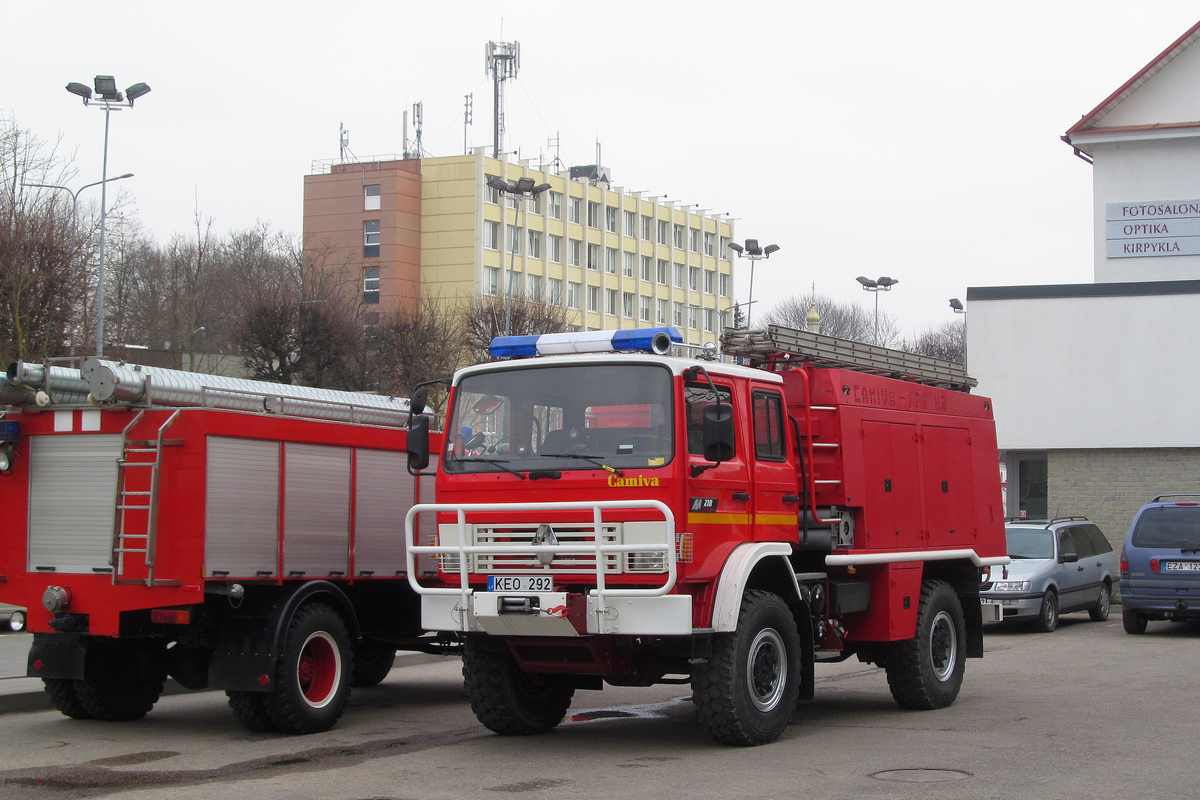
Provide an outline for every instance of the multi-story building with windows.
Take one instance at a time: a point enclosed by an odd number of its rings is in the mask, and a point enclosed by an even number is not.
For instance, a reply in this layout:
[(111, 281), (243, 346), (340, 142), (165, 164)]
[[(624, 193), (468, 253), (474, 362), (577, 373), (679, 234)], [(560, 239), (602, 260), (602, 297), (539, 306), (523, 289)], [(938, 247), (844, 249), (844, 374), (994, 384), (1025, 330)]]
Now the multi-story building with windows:
[[(314, 173), (305, 177), (304, 230), (306, 248), (330, 250), (327, 257), (340, 264), (361, 262), (363, 302), (383, 313), (412, 306), (424, 296), (455, 304), (478, 294), (502, 295), (505, 290), (564, 307), (572, 329), (591, 330), (668, 325), (679, 327), (688, 345), (715, 341), (733, 303), (733, 266), (727, 245), (733, 236), (733, 221), (727, 216), (612, 185), (603, 167), (580, 167), (561, 174), (531, 166), (527, 160), (515, 163), (489, 158), (480, 147), (468, 155), (417, 159), (382, 157), (351, 163), (317, 163)], [(512, 181), (527, 177), (551, 187), (534, 198), (503, 195), (487, 184), (488, 175)]]

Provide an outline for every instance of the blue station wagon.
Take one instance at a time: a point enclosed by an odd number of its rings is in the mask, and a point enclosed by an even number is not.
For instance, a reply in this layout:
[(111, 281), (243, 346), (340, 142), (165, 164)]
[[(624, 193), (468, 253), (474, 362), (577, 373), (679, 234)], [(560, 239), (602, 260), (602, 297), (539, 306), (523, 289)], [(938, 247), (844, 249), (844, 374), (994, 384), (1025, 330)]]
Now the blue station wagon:
[(1127, 634), (1145, 633), (1148, 620), (1200, 620), (1200, 495), (1164, 495), (1143, 506), (1133, 520), (1120, 558), (1120, 579), (1123, 624)]

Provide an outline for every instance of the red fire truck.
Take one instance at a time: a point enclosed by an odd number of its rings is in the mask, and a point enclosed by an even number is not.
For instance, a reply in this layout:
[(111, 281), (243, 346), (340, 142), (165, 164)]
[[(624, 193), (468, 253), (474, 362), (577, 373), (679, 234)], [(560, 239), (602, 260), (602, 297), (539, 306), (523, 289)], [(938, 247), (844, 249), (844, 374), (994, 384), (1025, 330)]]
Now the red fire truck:
[(389, 672), (397, 649), (437, 651), (439, 644), (419, 626), (419, 600), (408, 584), (400, 520), (423, 491), (432, 499), (431, 482), (418, 482), (407, 469), (407, 400), (238, 380), (89, 359), (82, 368), (17, 362), (0, 379), (0, 401), (8, 406), (0, 425), (0, 503), (6, 511), (0, 534), (0, 600), (28, 607), (28, 627), (34, 634), (27, 674), (42, 678), (53, 704), (70, 718), (139, 719), (158, 701), (168, 674), (188, 689), (224, 688), (236, 717), (250, 730), (307, 733), (328, 729), (341, 717), (351, 686), (373, 685)]
[[(410, 508), (406, 526), (409, 581), (421, 598), (423, 628), (455, 634), (462, 641), (465, 684), (473, 710), (486, 727), (500, 734), (543, 733), (561, 722), (577, 689), (690, 682), (701, 725), (719, 743), (766, 744), (782, 734), (799, 700), (813, 697), (815, 663), (850, 658), (883, 666), (894, 699), (905, 708), (936, 709), (956, 700), (966, 659), (984, 653), (980, 581), (992, 565), (1007, 563), (995, 431), (989, 399), (968, 394), (972, 382), (959, 365), (775, 327), (727, 338), (725, 349), (745, 364), (667, 356), (680, 337), (675, 328), (500, 338), (491, 353), (509, 359), (463, 369), (454, 378), (444, 445), (436, 472), (437, 503)], [(424, 580), (413, 566), (423, 553), (439, 558), (440, 580)], [(437, 513), (437, 541), (423, 545), (417, 520)], [(409, 453), (418, 469), (429, 452), (415, 443)]]

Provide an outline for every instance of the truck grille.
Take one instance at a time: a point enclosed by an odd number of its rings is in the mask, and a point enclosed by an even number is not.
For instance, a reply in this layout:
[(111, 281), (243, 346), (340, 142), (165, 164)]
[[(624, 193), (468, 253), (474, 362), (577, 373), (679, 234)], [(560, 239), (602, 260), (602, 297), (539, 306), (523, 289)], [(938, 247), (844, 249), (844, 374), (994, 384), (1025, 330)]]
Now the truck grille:
[[(519, 573), (543, 570), (534, 553), (513, 555), (480, 553), (473, 556), (473, 572), (492, 574)], [(534, 526), (477, 526), (474, 531), (476, 545), (531, 544), (538, 527)], [(556, 556), (552, 566), (553, 571), (558, 574), (587, 573), (596, 574), (596, 556), (591, 553), (568, 553)], [(555, 526), (555, 534), (560, 544), (587, 544), (594, 541), (594, 528), (590, 525), (576, 527), (566, 526)], [(603, 543), (612, 544), (620, 541), (620, 524), (604, 524), (602, 528)], [(618, 572), (620, 554), (611, 553), (603, 557), (605, 573)]]

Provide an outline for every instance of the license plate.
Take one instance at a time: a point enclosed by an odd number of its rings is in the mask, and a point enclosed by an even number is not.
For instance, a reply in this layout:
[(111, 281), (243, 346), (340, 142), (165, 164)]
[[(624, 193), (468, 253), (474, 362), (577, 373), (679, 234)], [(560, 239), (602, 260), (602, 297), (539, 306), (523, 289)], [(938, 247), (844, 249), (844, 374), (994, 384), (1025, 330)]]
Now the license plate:
[(1200, 561), (1163, 561), (1161, 565), (1161, 571), (1166, 572), (1200, 572)]
[(495, 592), (553, 592), (553, 576), (488, 576), (488, 591)]

